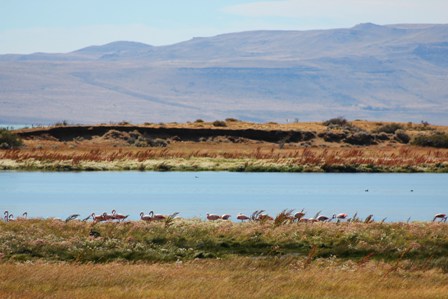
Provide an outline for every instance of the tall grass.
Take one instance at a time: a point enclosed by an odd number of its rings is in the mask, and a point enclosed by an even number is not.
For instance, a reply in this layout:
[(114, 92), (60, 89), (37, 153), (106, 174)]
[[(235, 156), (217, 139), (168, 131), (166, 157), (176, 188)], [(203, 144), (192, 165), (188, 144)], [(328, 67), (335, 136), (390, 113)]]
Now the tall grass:
[[(11, 168), (84, 170), (91, 168), (100, 170), (115, 169), (158, 170), (213, 170), (258, 171), (316, 171), (339, 172), (372, 172), (395, 171), (406, 172), (423, 171), (448, 172), (448, 151), (440, 149), (436, 150), (432, 149), (426, 150), (403, 147), (394, 150), (377, 148), (373, 149), (361, 149), (357, 148), (345, 149), (316, 149), (302, 148), (286, 150), (258, 147), (250, 150), (211, 150), (206, 148), (193, 150), (161, 148), (139, 149), (119, 148), (121, 149), (100, 148), (77, 150), (53, 150), (49, 149), (37, 150), (8, 150), (0, 151), (0, 168), (8, 169), (7, 163), (1, 161), (13, 161), (15, 166), (9, 166)], [(180, 167), (176, 160), (184, 160)], [(213, 162), (206, 165), (202, 161)], [(227, 168), (219, 164), (228, 164)]]
[[(447, 224), (431, 223), (364, 223), (360, 222), (344, 223), (292, 223), (286, 217), (277, 221), (242, 223), (222, 221), (211, 223), (198, 220), (187, 220), (175, 219), (169, 224), (136, 222), (91, 224), (77, 221), (65, 222), (54, 220), (24, 220), (0, 224), (0, 249), (2, 261), (49, 261), (90, 262), (101, 263), (115, 261), (141, 261), (164, 262), (180, 260), (186, 261), (198, 258), (225, 258), (235, 256), (308, 256), (311, 248), (317, 248), (313, 258), (336, 256), (345, 259), (360, 259), (368, 255), (373, 255), (375, 259), (390, 261), (409, 258), (420, 264), (428, 263), (448, 272), (448, 235)], [(97, 237), (90, 236), (93, 228)], [(406, 255), (401, 254), (406, 250)]]
[(384, 276), (392, 267), (388, 264), (369, 261), (362, 265), (332, 259), (317, 259), (304, 268), (304, 258), (277, 258), (237, 258), (230, 260), (198, 260), (185, 263), (157, 264), (129, 264), (125, 263), (93, 264), (36, 263), (26, 264), (0, 264), (0, 298), (7, 298), (345, 298), (445, 298), (448, 292), (447, 275), (434, 270), (426, 271), (404, 271), (400, 269)]

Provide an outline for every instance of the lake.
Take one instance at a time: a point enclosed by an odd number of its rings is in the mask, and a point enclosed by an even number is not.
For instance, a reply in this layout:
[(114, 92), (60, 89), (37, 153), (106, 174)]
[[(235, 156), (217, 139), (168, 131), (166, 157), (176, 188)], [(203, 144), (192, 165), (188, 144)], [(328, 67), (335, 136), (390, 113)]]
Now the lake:
[(30, 172), (0, 171), (0, 213), (7, 209), (15, 215), (20, 215), (26, 210), (30, 217), (59, 217), (65, 219), (68, 215), (77, 213), (84, 217), (93, 212), (97, 214), (115, 209), (120, 213), (129, 214), (131, 219), (138, 219), (139, 213), (153, 210), (157, 213), (167, 214), (178, 211), (181, 217), (190, 218), (194, 217), (205, 218), (205, 213), (231, 214), (234, 221), (238, 212), (250, 214), (255, 210), (264, 209), (267, 213), (274, 215), (284, 209), (306, 210), (308, 218), (320, 211), (325, 215), (344, 212), (352, 216), (356, 211), (362, 218), (372, 213), (378, 221), (386, 217), (388, 221), (406, 221), (410, 216), (412, 220), (431, 220), (435, 213), (448, 213), (448, 174), (338, 174), (316, 173), (244, 173), (222, 172)]

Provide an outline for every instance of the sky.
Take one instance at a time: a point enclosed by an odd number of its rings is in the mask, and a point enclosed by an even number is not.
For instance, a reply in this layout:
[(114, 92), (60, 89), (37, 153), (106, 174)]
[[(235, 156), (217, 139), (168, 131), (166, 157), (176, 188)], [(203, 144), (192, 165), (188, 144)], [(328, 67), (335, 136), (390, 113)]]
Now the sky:
[(420, 23), (448, 23), (448, 0), (267, 0), (263, 1), (249, 0), (0, 0), (0, 54), (13, 53), (24, 54), (38, 52), (68, 52), (92, 45), (99, 45), (121, 40), (141, 42), (152, 45), (167, 45), (197, 37), (211, 36), (224, 33), (254, 30), (299, 30), (341, 28), (348, 28), (360, 23), (371, 22), (377, 24)]

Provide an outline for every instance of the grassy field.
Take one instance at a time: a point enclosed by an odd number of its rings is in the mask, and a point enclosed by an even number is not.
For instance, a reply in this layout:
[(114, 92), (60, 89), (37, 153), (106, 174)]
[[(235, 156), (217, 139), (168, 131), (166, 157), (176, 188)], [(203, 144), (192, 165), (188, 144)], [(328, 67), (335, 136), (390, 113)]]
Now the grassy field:
[[(138, 298), (244, 298), (448, 298), (448, 225), (443, 223), (286, 223), (264, 222), (236, 223), (221, 221), (211, 223), (198, 220), (175, 220), (171, 222), (137, 222), (96, 224), (74, 221), (68, 222), (32, 219), (0, 223), (0, 298)], [(91, 237), (92, 229), (97, 235)]]
[(296, 258), (286, 259), (275, 258), (269, 259), (237, 258), (229, 260), (198, 260), (182, 263), (160, 264), (128, 264), (120, 263), (98, 264), (37, 263), (25, 264), (0, 264), (0, 298), (193, 298), (389, 298), (448, 298), (448, 275), (436, 270), (419, 270), (411, 271), (394, 268), (388, 264), (370, 261), (362, 264), (353, 263), (349, 261), (343, 262), (330, 259), (318, 259), (306, 267), (304, 261)]
[[(157, 125), (151, 124), (133, 127), (132, 132), (122, 133), (113, 130), (114, 134), (107, 133), (102, 136), (72, 136), (65, 141), (44, 134), (46, 129), (31, 129), (27, 131), (41, 130), (42, 135), (24, 138), (24, 146), (18, 149), (0, 150), (0, 170), (42, 170), (55, 171), (111, 170), (200, 171), (207, 170), (252, 172), (257, 171), (298, 172), (448, 172), (448, 148), (422, 147), (396, 141), (396, 134), (374, 133), (388, 124), (357, 121), (351, 123), (349, 128), (342, 127), (330, 128), (319, 123), (273, 124), (257, 124), (241, 122), (227, 122), (226, 127), (215, 127), (210, 123), (171, 124)], [(305, 142), (268, 142), (225, 136), (193, 140), (180, 140), (175, 136), (155, 139), (155, 146), (146, 145), (149, 137), (134, 132), (135, 128), (169, 129), (174, 128), (226, 130), (260, 130), (273, 131), (272, 135), (289, 130), (293, 132), (314, 132), (315, 136), (325, 133), (327, 137), (317, 137)], [(325, 139), (338, 134), (354, 137), (360, 131), (368, 136), (384, 136), (385, 140), (376, 140), (373, 144), (366, 146), (353, 145), (340, 141), (330, 141)], [(400, 124), (393, 124), (400, 127), (411, 139), (422, 134), (430, 134), (434, 132), (447, 133), (447, 127)], [(131, 126), (123, 125), (115, 128), (123, 130)]]

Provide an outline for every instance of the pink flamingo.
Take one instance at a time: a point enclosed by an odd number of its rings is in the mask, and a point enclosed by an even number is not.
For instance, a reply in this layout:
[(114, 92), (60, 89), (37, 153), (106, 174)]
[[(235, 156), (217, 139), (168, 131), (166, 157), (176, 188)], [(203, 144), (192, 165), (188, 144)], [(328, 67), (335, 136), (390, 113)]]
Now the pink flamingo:
[(241, 220), (243, 223), (245, 220), (249, 220), (251, 218), (249, 217), (248, 216), (241, 213), (239, 213), (236, 218), (239, 220)]
[(167, 218), (165, 215), (159, 214), (154, 214), (154, 212), (152, 211), (150, 211), (149, 214), (153, 219), (154, 220), (163, 220)]
[(4, 219), (7, 223), (9, 219), (9, 211), (5, 210), (7, 211), (4, 211)]
[(11, 221), (15, 221), (16, 219), (15, 220), (13, 214), (9, 214), (8, 219), (7, 221), (10, 222)]
[(228, 219), (232, 216), (229, 214), (223, 214), (221, 217), (221, 219), (226, 220), (230, 220)]
[(334, 216), (338, 219), (346, 219), (348, 216), (348, 214), (344, 213), (340, 213)]
[(303, 209), (301, 209), (303, 210), (294, 214), (294, 219), (297, 219), (299, 222), (305, 215), (305, 213)]
[(149, 222), (150, 221), (154, 220), (150, 215), (146, 215), (142, 212), (141, 211), (140, 216), (141, 220)]
[(104, 218), (104, 214), (107, 214), (105, 213), (101, 214), (103, 215), (95, 215), (95, 213), (92, 213), (91, 216), (93, 220), (94, 223), (101, 222), (101, 221), (105, 221), (106, 219)]
[(261, 221), (265, 220), (269, 220), (270, 221), (274, 220), (273, 217), (272, 217), (267, 214), (260, 214), (257, 218), (257, 220)]
[(330, 222), (331, 220), (335, 218), (335, 216), (334, 214), (331, 218), (323, 215), (319, 215), (316, 220), (322, 222), (326, 222), (324, 221)]
[(113, 214), (107, 214), (105, 211), (102, 215), (105, 221), (113, 220), (115, 219)]
[(124, 219), (126, 219), (129, 215), (118, 214), (117, 215), (116, 210), (112, 210), (113, 219), (120, 221), (124, 221)]
[(24, 212), (21, 217), (18, 217), (17, 220), (27, 220), (28, 214), (27, 212)]
[(348, 216), (348, 214), (344, 213), (338, 213), (340, 214), (335, 215), (337, 214), (333, 215), (333, 218), (335, 218), (339, 220), (337, 221), (342, 220), (343, 220), (347, 218)]
[(439, 214), (435, 214), (435, 215), (432, 222), (433, 222), (437, 219), (440, 219), (440, 222), (444, 221), (445, 223), (447, 219), (447, 215), (443, 213), (437, 213)]
[(208, 220), (213, 221), (220, 219), (222, 218), (220, 216), (215, 214), (211, 214), (207, 213), (206, 216)]

